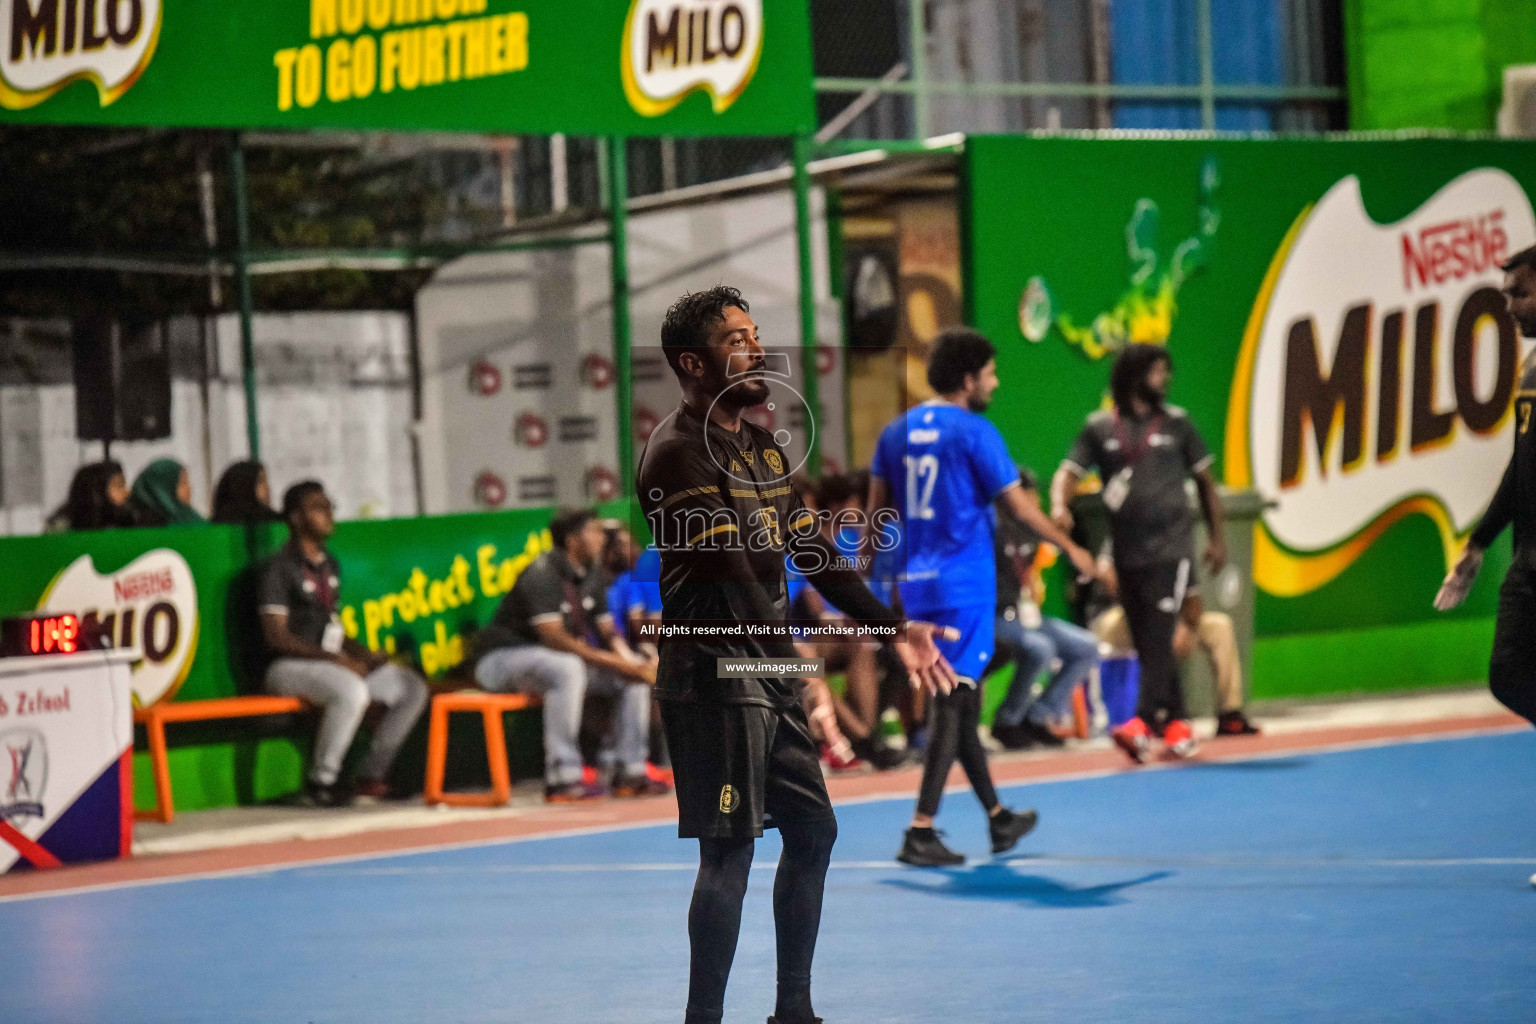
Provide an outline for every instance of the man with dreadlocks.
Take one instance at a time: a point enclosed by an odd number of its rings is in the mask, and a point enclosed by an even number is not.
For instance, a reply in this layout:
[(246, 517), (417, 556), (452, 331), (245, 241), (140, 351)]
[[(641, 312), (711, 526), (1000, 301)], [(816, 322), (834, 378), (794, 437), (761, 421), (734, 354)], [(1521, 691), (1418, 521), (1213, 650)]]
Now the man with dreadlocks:
[(1220, 570), (1226, 559), (1220, 498), (1209, 470), (1214, 459), (1184, 410), (1165, 403), (1173, 362), (1162, 345), (1130, 344), (1118, 356), (1111, 373), (1112, 410), (1092, 413), (1052, 483), (1053, 518), (1068, 531), (1073, 521), (1067, 505), (1084, 474), (1096, 468), (1103, 482), (1102, 497), (1110, 513), (1113, 574), (1106, 580), (1116, 586), (1141, 666), (1139, 714), (1114, 731), (1115, 744), (1138, 763), (1149, 757), (1153, 731), (1161, 732), (1168, 755), (1180, 758), (1193, 754), (1197, 744), (1186, 717), (1172, 642), (1180, 614), (1193, 614), (1197, 626), (1201, 602), (1184, 600), (1193, 589), (1194, 517), (1186, 490), (1187, 479), (1194, 477), (1210, 539), (1204, 557), (1212, 573)]

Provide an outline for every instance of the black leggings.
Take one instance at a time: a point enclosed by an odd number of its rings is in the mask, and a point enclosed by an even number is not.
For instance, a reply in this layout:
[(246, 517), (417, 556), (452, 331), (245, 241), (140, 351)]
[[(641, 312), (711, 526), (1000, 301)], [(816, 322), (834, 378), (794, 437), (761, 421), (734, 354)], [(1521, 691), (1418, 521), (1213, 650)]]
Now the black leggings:
[(978, 685), (959, 685), (950, 694), (933, 698), (929, 715), (929, 733), (923, 774), (917, 807), (918, 814), (929, 817), (937, 814), (950, 770), (957, 756), (976, 795), (985, 810), (990, 813), (999, 803), (990, 774), (985, 751), (979, 736), (980, 696)]
[[(825, 878), (838, 830), (834, 819), (779, 827), (784, 849), (777, 869), (773, 894), (778, 962), (778, 992), (775, 1016), (786, 1024), (811, 1020), (810, 977), (822, 906)], [(747, 888), (755, 843), (753, 839), (700, 839), (700, 866), (689, 914), (691, 965), (686, 1024), (720, 1024), (725, 993), (739, 934), (742, 904)]]

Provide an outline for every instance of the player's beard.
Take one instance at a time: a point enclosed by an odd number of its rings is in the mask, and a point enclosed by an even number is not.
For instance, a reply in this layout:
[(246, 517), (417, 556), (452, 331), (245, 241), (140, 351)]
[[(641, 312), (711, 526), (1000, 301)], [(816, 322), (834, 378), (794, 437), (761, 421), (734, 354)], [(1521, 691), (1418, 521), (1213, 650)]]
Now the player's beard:
[(771, 388), (767, 381), (760, 379), (738, 381), (730, 385), (722, 395), (720, 399), (739, 410), (759, 406), (766, 402), (771, 395)]
[(1152, 386), (1149, 381), (1144, 380), (1137, 388), (1137, 395), (1154, 409), (1161, 408), (1166, 400), (1166, 393)]
[(988, 397), (984, 397), (977, 393), (973, 393), (967, 400), (966, 405), (968, 410), (974, 413), (984, 413), (990, 405), (990, 401)]

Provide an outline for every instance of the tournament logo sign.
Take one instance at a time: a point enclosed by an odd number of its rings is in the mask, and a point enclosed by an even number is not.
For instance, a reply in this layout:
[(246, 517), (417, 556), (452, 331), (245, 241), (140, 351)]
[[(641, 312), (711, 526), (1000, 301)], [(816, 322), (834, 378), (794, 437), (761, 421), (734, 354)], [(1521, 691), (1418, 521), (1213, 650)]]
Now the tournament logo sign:
[(23, 110), (43, 102), (76, 79), (94, 81), (103, 108), (118, 100), (138, 79), (152, 59), (160, 33), (163, 0), (0, 0), (0, 33), (4, 43), (0, 53), (0, 107)]
[(1439, 528), (1448, 565), (1485, 504), (1511, 452), (1507, 426), (1522, 355), (1516, 327), (1504, 308), (1501, 262), (1536, 241), (1536, 216), (1522, 187), (1503, 170), (1482, 168), (1458, 176), (1397, 224), (1377, 224), (1366, 211), (1358, 177), (1343, 178), (1295, 221), (1270, 264), (1248, 322), (1234, 380), (1226, 428), (1227, 482), (1277, 499), (1255, 536), (1255, 580), (1269, 593), (1288, 597), (1308, 593), (1338, 576), (1394, 523), (1413, 512), (1428, 516)]
[(45, 818), (45, 810), (42, 802), (48, 775), (48, 756), (46, 742), (42, 733), (31, 728), (16, 728), (0, 733), (0, 821), (12, 823), (28, 817)]
[(724, 113), (744, 91), (755, 74), (761, 55), (764, 36), (763, 0), (632, 0), (622, 42), (622, 73), (625, 92), (632, 107), (643, 116), (654, 117), (669, 112), (694, 90), (704, 89), (710, 96), (714, 113)]
[(189, 565), (177, 551), (163, 548), (147, 552), (113, 574), (99, 574), (90, 555), (81, 555), (56, 577), (40, 600), (37, 610), (75, 613), (87, 629), (99, 629), (112, 639), (113, 647), (137, 650), (140, 657), (132, 663), (131, 683), (135, 704), (144, 707), (173, 697), (189, 672), (197, 644), (199, 625), (196, 587)]

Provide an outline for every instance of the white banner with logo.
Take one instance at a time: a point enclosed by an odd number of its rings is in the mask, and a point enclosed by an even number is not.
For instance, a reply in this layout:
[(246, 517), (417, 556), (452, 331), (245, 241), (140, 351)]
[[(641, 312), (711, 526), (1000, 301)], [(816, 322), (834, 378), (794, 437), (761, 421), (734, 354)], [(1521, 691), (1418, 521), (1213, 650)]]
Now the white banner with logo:
[[(41, 868), (63, 862), (100, 859), (126, 855), (131, 841), (131, 788), (132, 706), (129, 659), (120, 652), (90, 652), (81, 654), (0, 660), (0, 873), (26, 862)], [(67, 817), (66, 827), (50, 834)]]

